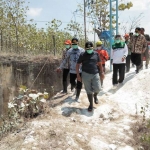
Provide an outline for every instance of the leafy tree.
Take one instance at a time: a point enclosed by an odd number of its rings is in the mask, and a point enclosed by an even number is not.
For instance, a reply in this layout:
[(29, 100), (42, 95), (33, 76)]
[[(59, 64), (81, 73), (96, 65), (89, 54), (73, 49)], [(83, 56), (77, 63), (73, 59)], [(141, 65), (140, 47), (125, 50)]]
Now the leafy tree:
[[(109, 1), (107, 0), (88, 0), (86, 5), (87, 9), (87, 15), (86, 13), (87, 17), (88, 17), (92, 19), (91, 23), (94, 24), (96, 22), (99, 27), (101, 28), (108, 29), (109, 27)], [(130, 9), (133, 5), (132, 2), (124, 3), (126, 2), (122, 3), (122, 0), (119, 0), (119, 4), (118, 8), (121, 12), (122, 11), (126, 9)], [(83, 7), (82, 5), (78, 5), (78, 9), (81, 15), (83, 15)], [(114, 16), (112, 19), (113, 23), (115, 23)], [(115, 11), (115, 6), (113, 6), (112, 10)]]
[[(25, 39), (22, 28), (25, 24), (26, 22), (25, 16), (26, 18), (26, 12), (28, 9), (29, 8), (24, 6), (25, 1), (23, 0), (9, 0), (5, 1), (3, 0), (3, 5), (5, 9), (3, 10), (6, 12), (4, 12), (7, 25), (7, 34), (8, 34), (10, 39), (12, 40), (15, 45), (16, 51), (19, 52), (19, 44), (24, 41), (24, 37)], [(13, 40), (14, 39), (16, 40)]]
[(62, 23), (61, 20), (54, 19), (46, 24), (47, 25), (46, 29), (42, 28), (38, 29), (37, 26), (32, 19), (27, 23), (26, 17), (26, 13), (29, 7), (25, 5), (25, 0), (0, 0), (0, 34), (1, 38), (0, 43), (1, 51), (17, 53), (18, 54), (24, 54), (29, 53), (31, 54), (50, 53), (54, 54), (56, 51), (59, 55), (64, 47), (64, 42), (66, 39), (70, 39), (75, 35), (71, 32), (73, 31), (77, 31), (80, 38), (80, 41), (84, 41), (83, 33), (83, 29), (81, 25), (72, 21), (67, 26), (63, 31), (61, 27)]

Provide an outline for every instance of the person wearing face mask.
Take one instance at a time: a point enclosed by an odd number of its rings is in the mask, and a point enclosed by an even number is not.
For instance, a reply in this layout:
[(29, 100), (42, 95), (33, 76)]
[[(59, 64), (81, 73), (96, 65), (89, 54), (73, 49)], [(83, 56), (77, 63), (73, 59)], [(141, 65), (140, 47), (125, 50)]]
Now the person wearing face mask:
[[(70, 41), (72, 42), (72, 46), (67, 52), (66, 57), (62, 62), (59, 68), (59, 70), (62, 70), (64, 67), (68, 59), (69, 61), (69, 66), (70, 64), (69, 68), (70, 76), (71, 92), (75, 87), (76, 91), (76, 96), (75, 100), (79, 102), (79, 98), (82, 86), (82, 82), (78, 81), (76, 82), (77, 75), (76, 70), (76, 64), (81, 53), (85, 51), (83, 48), (79, 47), (78, 43), (78, 39), (76, 38), (74, 38)], [(81, 66), (79, 72), (80, 72), (80, 76), (82, 71), (81, 68)]]
[[(67, 59), (67, 61), (63, 68), (63, 89), (62, 93), (67, 94), (67, 79), (69, 72), (69, 62)], [(66, 58), (67, 54), (67, 52), (71, 47), (71, 40), (66, 40), (64, 43), (65, 47), (65, 51), (64, 49), (62, 56), (62, 61)], [(60, 72), (61, 71), (58, 67), (57, 70), (57, 72)]]
[(144, 35), (141, 34), (141, 28), (137, 27), (135, 30), (135, 33), (129, 43), (128, 46), (131, 50), (131, 59), (132, 63), (136, 65), (136, 73), (139, 73), (139, 69), (141, 68), (141, 54), (144, 53), (147, 47), (147, 42), (144, 36)]
[[(88, 99), (90, 104), (88, 108), (88, 111), (92, 111), (93, 109), (93, 98), (94, 96), (94, 100), (95, 104), (98, 104), (98, 100), (97, 95), (99, 92), (101, 88), (100, 80), (99, 75), (99, 71), (100, 70), (101, 71), (100, 75), (102, 79), (104, 78), (104, 74), (101, 61), (99, 56), (98, 53), (93, 50), (93, 43), (89, 41), (85, 43), (85, 47), (86, 51), (80, 54), (80, 56), (77, 62), (76, 69), (77, 75), (77, 79), (80, 83), (81, 82), (83, 81), (84, 85), (87, 95)], [(80, 69), (82, 63), (82, 80), (80, 74)], [(98, 68), (97, 66), (99, 66), (99, 69)]]
[[(125, 70), (126, 58), (128, 54), (128, 48), (125, 42), (122, 40), (121, 35), (116, 35), (115, 38), (113, 45), (112, 43), (112, 48), (111, 55), (112, 61), (111, 59), (113, 66), (113, 75), (112, 82), (114, 87), (115, 87), (119, 84), (117, 83), (121, 84), (123, 83), (125, 75)], [(118, 70), (119, 72), (119, 80), (118, 77)]]
[[(129, 48), (128, 49), (128, 54), (126, 58), (126, 72), (129, 72), (130, 70), (130, 66), (131, 56), (131, 52)], [(128, 38), (130, 38), (129, 34), (125, 34), (124, 36), (125, 40), (125, 42), (127, 45), (128, 46), (130, 39)]]
[[(105, 63), (109, 58), (108, 52), (104, 49), (102, 45), (102, 41), (97, 41), (96, 43), (96, 47), (95, 51), (98, 53), (101, 60), (104, 73), (105, 73)], [(101, 78), (101, 85), (103, 88), (103, 81)]]
[(144, 35), (147, 42), (147, 47), (144, 53), (142, 53), (142, 57), (141, 60), (142, 58), (141, 63), (142, 68), (143, 66), (143, 57), (145, 57), (145, 62), (146, 60), (145, 67), (147, 69), (148, 69), (149, 61), (149, 49), (148, 44), (150, 44), (150, 36), (149, 35), (144, 33), (145, 31), (145, 29), (143, 28), (141, 28), (141, 34)]

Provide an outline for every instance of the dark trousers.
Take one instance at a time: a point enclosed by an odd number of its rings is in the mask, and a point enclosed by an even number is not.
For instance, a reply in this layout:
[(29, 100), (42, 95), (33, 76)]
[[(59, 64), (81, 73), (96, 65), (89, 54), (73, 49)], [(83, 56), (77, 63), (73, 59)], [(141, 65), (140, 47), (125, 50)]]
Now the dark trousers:
[[(73, 88), (80, 89), (82, 88), (82, 82), (77, 81), (77, 82), (76, 84), (77, 74), (74, 74), (70, 73), (70, 83)], [(81, 77), (81, 72), (80, 75)]]
[[(123, 82), (125, 75), (125, 64), (124, 63), (122, 64), (113, 64), (113, 77), (112, 81), (113, 85), (116, 84), (118, 84), (118, 82), (121, 83)], [(119, 81), (118, 78), (118, 70), (119, 72)]]
[(67, 78), (69, 73), (69, 69), (63, 69), (63, 92), (67, 93), (67, 84), (68, 86), (67, 82)]
[(67, 78), (69, 73), (69, 69), (63, 69), (63, 82), (67, 82)]
[(130, 71), (130, 67), (131, 55), (128, 55), (126, 58), (126, 70), (127, 72)]
[(131, 53), (131, 59), (132, 63), (136, 65), (136, 66), (140, 66), (141, 64), (141, 54)]
[(149, 49), (147, 48), (145, 52), (141, 54), (141, 66), (143, 66), (143, 57), (145, 57), (146, 64), (144, 65), (148, 66), (149, 64)]

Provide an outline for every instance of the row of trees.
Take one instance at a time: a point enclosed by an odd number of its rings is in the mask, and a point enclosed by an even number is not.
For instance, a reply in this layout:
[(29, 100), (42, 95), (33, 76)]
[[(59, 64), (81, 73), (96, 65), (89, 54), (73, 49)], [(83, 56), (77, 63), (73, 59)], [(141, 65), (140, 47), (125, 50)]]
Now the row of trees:
[[(61, 28), (62, 22), (59, 20), (54, 19), (50, 22), (47, 23), (47, 27), (45, 30), (44, 28), (38, 29), (36, 24), (35, 24), (33, 20), (31, 20), (27, 24), (27, 19), (26, 12), (27, 12), (29, 8), (25, 4), (25, 0), (0, 0), (0, 50), (6, 52), (12, 52), (21, 54), (24, 53), (30, 53), (34, 54), (45, 53), (55, 53), (56, 48), (58, 54), (62, 49), (64, 40), (72, 38), (73, 37), (75, 32), (80, 39), (80, 46), (84, 46), (84, 32), (83, 26), (75, 21), (71, 20), (70, 23), (68, 23), (64, 29)], [(107, 29), (109, 28), (109, 17), (108, 4), (108, 0), (97, 0), (90, 3), (90, 8), (87, 12), (87, 17), (91, 17), (91, 13), (93, 17), (94, 15), (94, 19), (98, 20), (100, 28), (102, 26)], [(131, 2), (126, 4), (121, 3), (119, 6), (120, 11), (121, 10), (128, 9), (133, 6)], [(79, 9), (80, 15), (84, 16), (83, 15), (83, 4), (79, 5)], [(88, 0), (87, 0), (87, 7), (89, 2)]]
[(55, 49), (60, 50), (63, 48), (63, 44), (66, 38), (67, 39), (71, 39), (73, 35), (72, 36), (72, 31), (77, 30), (80, 38), (81, 44), (84, 43), (83, 32), (82, 27), (78, 24), (72, 21), (71, 21), (64, 30), (60, 29), (62, 22), (59, 20), (54, 19), (50, 22), (47, 23), (47, 27), (45, 30), (44, 28), (38, 29), (36, 23), (35, 25), (33, 20), (30, 20), (29, 24), (28, 22), (27, 24), (27, 18), (26, 13), (28, 10), (28, 6), (25, 6), (25, 1), (23, 0), (0, 0), (0, 50), (6, 52), (12, 52), (21, 54), (24, 53), (31, 53), (35, 54), (44, 53), (55, 53)]

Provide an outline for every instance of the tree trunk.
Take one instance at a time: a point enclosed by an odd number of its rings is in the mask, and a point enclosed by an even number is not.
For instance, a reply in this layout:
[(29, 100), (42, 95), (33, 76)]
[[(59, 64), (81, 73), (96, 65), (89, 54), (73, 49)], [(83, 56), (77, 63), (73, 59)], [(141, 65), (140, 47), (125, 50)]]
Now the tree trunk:
[(1, 29), (1, 52), (3, 49), (3, 31)]

